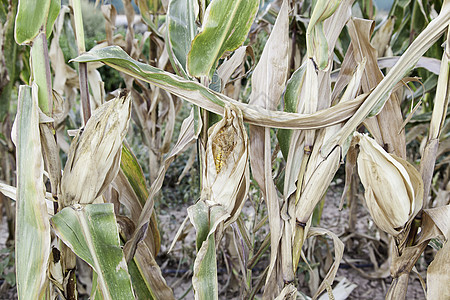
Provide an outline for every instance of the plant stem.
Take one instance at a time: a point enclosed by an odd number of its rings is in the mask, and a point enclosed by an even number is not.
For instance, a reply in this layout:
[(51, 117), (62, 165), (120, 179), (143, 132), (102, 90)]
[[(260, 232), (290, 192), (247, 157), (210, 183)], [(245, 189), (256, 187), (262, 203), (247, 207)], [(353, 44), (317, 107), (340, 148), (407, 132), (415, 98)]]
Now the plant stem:
[[(79, 72), (80, 94), (81, 103), (82, 107), (84, 124), (88, 121), (91, 115), (91, 112), (89, 96), (89, 89), (87, 75), (87, 63), (79, 63)], [(82, 54), (86, 51), (85, 46), (84, 31), (82, 19), (81, 3), (80, 0), (70, 0), (73, 9), (73, 13), (75, 28), (75, 32), (78, 50), (78, 54)]]
[(41, 32), (34, 40), (33, 45), (31, 48), (32, 72), (33, 80), (38, 86), (38, 98), (39, 106), (43, 113), (49, 116), (53, 115), (52, 114), (52, 105), (53, 101), (52, 97), (51, 77), (48, 53), (48, 47), (47, 40), (45, 32)]
[(393, 279), (392, 283), (389, 289), (385, 299), (388, 300), (402, 300), (406, 298), (406, 295), (409, 278), (409, 273), (405, 273), (403, 274), (402, 274), (398, 277)]
[(85, 125), (89, 119), (91, 115), (91, 111), (89, 97), (89, 90), (87, 76), (87, 63), (80, 63), (79, 66), (79, 74), (80, 92), (80, 96), (83, 113), (83, 117), (84, 123)]

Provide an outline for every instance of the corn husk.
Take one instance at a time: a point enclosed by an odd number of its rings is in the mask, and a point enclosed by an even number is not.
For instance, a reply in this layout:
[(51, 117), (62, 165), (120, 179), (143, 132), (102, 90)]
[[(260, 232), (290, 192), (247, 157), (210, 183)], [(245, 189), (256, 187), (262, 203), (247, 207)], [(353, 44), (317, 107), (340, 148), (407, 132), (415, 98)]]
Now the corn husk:
[(237, 108), (226, 106), (223, 119), (210, 128), (208, 132), (209, 137), (205, 155), (205, 165), (203, 179), (202, 199), (210, 201), (215, 205), (221, 205), (230, 214), (230, 218), (226, 221), (226, 225), (236, 220), (239, 214), (247, 194), (249, 186), (249, 170), (248, 161), (249, 157), (248, 146), (248, 139), (243, 122), (242, 112)]
[(356, 132), (354, 136), (358, 141), (360, 148), (360, 152), (357, 159), (359, 176), (364, 187), (366, 204), (373, 219), (379, 228), (388, 233), (397, 236), (408, 222), (416, 215), (422, 205), (423, 185), (421, 177), (417, 170), (411, 164), (400, 158), (388, 153), (371, 138)]
[(188, 215), (197, 232), (196, 243), (198, 252), (195, 260), (192, 280), (195, 299), (218, 299), (217, 261), (216, 254), (216, 244), (220, 241), (224, 229), (238, 218), (247, 195), (249, 186), (248, 145), (248, 140), (243, 121), (242, 112), (236, 107), (226, 105), (223, 119), (211, 127), (208, 131), (208, 142), (203, 156), (203, 176), (201, 198), (196, 204), (188, 208)]
[(122, 92), (120, 96), (104, 104), (95, 110), (85, 127), (84, 130), (80, 130), (72, 142), (61, 182), (62, 202), (64, 206), (75, 204), (89, 204), (99, 197), (115, 177), (118, 173), (121, 154), (122, 142), (126, 134), (130, 117), (131, 107), (131, 102), (130, 95)]

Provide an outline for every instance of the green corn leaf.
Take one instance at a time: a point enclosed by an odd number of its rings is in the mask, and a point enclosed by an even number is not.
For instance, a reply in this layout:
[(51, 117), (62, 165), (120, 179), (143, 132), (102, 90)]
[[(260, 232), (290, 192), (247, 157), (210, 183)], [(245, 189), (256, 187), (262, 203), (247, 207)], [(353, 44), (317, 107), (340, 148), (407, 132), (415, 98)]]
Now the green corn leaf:
[(3, 0), (0, 3), (0, 21), (3, 25), (5, 23), (7, 19), (8, 9), (9, 3), (7, 1)]
[(46, 26), (46, 36), (49, 37), (52, 31), (53, 27), (54, 24), (59, 14), (61, 7), (61, 1), (59, 0), (51, 0), (50, 3), (49, 11)]
[(196, 230), (196, 243), (198, 252), (194, 264), (194, 272), (192, 280), (195, 295), (195, 299), (201, 300), (218, 299), (217, 264), (215, 246), (215, 233), (218, 225), (230, 216), (222, 206), (209, 206), (202, 200), (188, 208), (188, 214), (190, 219)]
[(174, 68), (179, 75), (187, 78), (186, 65), (187, 57), (191, 47), (191, 43), (197, 33), (197, 27), (194, 20), (196, 19), (194, 6), (195, 0), (172, 0), (169, 4), (167, 19), (168, 28), (167, 39), (170, 59)]
[(217, 262), (215, 248), (215, 240), (214, 235), (210, 235), (207, 240), (203, 242), (202, 246), (197, 254), (196, 260), (194, 266), (193, 285), (195, 293), (196, 299), (201, 300), (218, 299), (217, 265)]
[[(149, 194), (146, 184), (144, 174), (141, 167), (138, 162), (136, 158), (130, 149), (124, 144), (122, 148), (122, 153), (120, 165), (120, 169), (124, 174), (126, 178), (137, 197), (142, 207), (144, 206)], [(159, 251), (161, 245), (160, 234), (157, 225), (156, 213), (153, 212), (150, 220), (149, 229), (153, 234), (153, 241), (155, 249), (155, 256)]]
[[(166, 283), (161, 274), (161, 271), (154, 258), (160, 249), (160, 234), (157, 225), (156, 213), (153, 211), (150, 218), (146, 235), (143, 241), (138, 244), (134, 258), (128, 262), (128, 265), (134, 289), (139, 299), (173, 299), (173, 293)], [(116, 179), (116, 184), (120, 194), (124, 194), (120, 202), (130, 210), (132, 221), (138, 223), (140, 215), (149, 195), (145, 182), (145, 178), (142, 170), (131, 150), (125, 145), (122, 146), (122, 154), (119, 173)]]
[(162, 5), (160, 0), (138, 0), (136, 1), (135, 1), (139, 8), (142, 18), (147, 25), (151, 26), (155, 26), (153, 18), (153, 16), (157, 15), (158, 12)]
[(5, 66), (8, 72), (9, 80), (8, 84), (1, 90), (0, 97), (0, 123), (3, 122), (6, 115), (9, 111), (11, 95), (12, 90), (15, 82), (18, 78), (18, 74), (16, 64), (17, 60), (18, 46), (14, 39), (14, 32), (15, 16), (17, 9), (17, 2), (12, 0), (11, 4), (9, 12), (8, 10), (8, 5), (4, 4), (0, 5), (0, 8), (5, 9), (7, 20), (1, 21), (4, 25), (3, 32), (1, 30), (0, 32), (3, 36), (2, 54), (0, 54), (0, 62), (3, 55)]
[(17, 132), (16, 150), (17, 166), (16, 238), (16, 275), (18, 295), (19, 299), (42, 299), (48, 287), (47, 267), (50, 250), (50, 231), (43, 182), (43, 162), (40, 139), (38, 106), (37, 101), (37, 86), (33, 84), (33, 88), (26, 86), (21, 86), (19, 90), (18, 113), (15, 125)]
[(127, 145), (123, 143), (122, 152), (120, 167), (121, 169), (130, 183), (141, 205), (144, 205), (146, 201), (148, 196), (148, 192), (144, 175), (143, 171), (131, 149), (129, 149)]
[[(109, 66), (128, 75), (156, 85), (166, 90), (171, 93), (184, 99), (211, 112), (218, 114), (223, 115), (225, 103), (230, 103), (241, 109), (244, 117), (244, 121), (261, 126), (294, 129), (317, 129), (337, 124), (350, 118), (363, 101), (365, 96), (362, 96), (342, 104), (340, 103), (328, 109), (322, 110), (312, 114), (305, 115), (293, 113), (282, 112), (253, 106), (232, 99), (222, 94), (213, 91), (194, 81), (186, 80), (182, 78), (146, 64), (141, 63), (131, 58), (119, 46), (113, 46), (87, 52), (72, 60), (76, 62), (91, 62), (100, 61)], [(201, 127), (196, 126), (196, 130)]]
[(335, 12), (341, 1), (342, 0), (318, 0), (315, 5), (311, 17), (307, 30), (307, 51), (309, 57), (315, 57), (319, 68), (324, 70), (328, 64), (328, 43), (324, 31), (323, 26), (323, 22), (328, 18)]
[(52, 102), (51, 77), (46, 75), (50, 75), (50, 67), (49, 63), (48, 58), (45, 54), (47, 45), (47, 41), (44, 33), (40, 33), (34, 40), (33, 45), (31, 48), (32, 70), (33, 78), (34, 82), (39, 86), (38, 94), (39, 106), (43, 113), (51, 116), (51, 108), (50, 106)]
[(48, 36), (51, 32), (52, 28), (60, 9), (60, 1), (56, 0), (19, 0), (15, 29), (15, 39), (18, 44), (27, 44), (31, 43), (41, 30), (43, 26)]
[(131, 260), (128, 265), (129, 271), (134, 289), (136, 293), (137, 299), (154, 299), (146, 284), (146, 281), (142, 275), (141, 271), (137, 264), (136, 264), (135, 260)]
[[(306, 68), (306, 64), (304, 64), (296, 70), (288, 81), (286, 85), (286, 89), (283, 97), (285, 106), (284, 111), (293, 113), (297, 112), (299, 102), (300, 98), (300, 92), (304, 81)], [(289, 149), (290, 140), (292, 131), (287, 129), (280, 129), (277, 133), (277, 138), (279, 142), (283, 157), (287, 160)]]
[(222, 0), (220, 1), (213, 1), (208, 7), (206, 11), (201, 32), (195, 38), (192, 43), (191, 50), (188, 55), (187, 66), (189, 74), (193, 76), (198, 76), (205, 75), (211, 78), (218, 60), (227, 51), (232, 51), (238, 48), (245, 40), (258, 10), (259, 4), (259, 0)]
[(51, 222), (54, 229), (59, 238), (78, 256), (88, 263), (98, 275), (97, 281), (102, 293), (103, 299), (134, 299), (130, 278), (127, 267), (119, 241), (119, 236), (112, 203), (105, 203), (103, 204), (93, 204), (84, 206), (76, 205), (65, 208), (51, 218)]

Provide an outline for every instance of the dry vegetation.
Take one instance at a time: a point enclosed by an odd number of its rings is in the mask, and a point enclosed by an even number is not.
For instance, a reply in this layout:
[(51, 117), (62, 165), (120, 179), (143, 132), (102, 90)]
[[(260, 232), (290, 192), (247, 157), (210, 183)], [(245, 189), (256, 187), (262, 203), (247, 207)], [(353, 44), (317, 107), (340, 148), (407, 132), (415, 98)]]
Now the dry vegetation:
[(113, 5), (97, 0), (95, 6), (79, 0), (0, 1), (0, 199), (2, 218), (0, 249), (0, 294), (26, 299), (232, 299), (401, 299), (410, 298), (450, 299), (449, 273), (450, 189), (448, 100), (450, 85), (450, 0), (394, 1), (389, 12), (378, 12), (371, 0), (268, 1), (250, 0), (134, 0), (122, 0), (127, 28), (116, 28), (118, 13)]

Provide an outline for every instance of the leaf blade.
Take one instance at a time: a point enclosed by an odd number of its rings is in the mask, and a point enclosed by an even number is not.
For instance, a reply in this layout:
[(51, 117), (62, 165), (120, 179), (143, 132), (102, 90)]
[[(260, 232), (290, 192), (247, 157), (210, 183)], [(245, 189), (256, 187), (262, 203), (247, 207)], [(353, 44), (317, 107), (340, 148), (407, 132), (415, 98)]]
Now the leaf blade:
[(196, 36), (193, 40), (187, 61), (187, 66), (189, 73), (193, 76), (199, 76), (203, 75), (211, 77), (218, 59), (227, 51), (232, 51), (238, 48), (245, 40), (258, 10), (259, 1), (255, 0), (224, 0), (220, 1), (214, 1), (208, 6), (205, 17), (201, 33)]
[(48, 258), (50, 254), (50, 229), (45, 201), (43, 181), (43, 163), (39, 133), (39, 122), (37, 98), (37, 86), (34, 85), (33, 90), (28, 86), (21, 86), (19, 92), (19, 103), (17, 121), (15, 125), (17, 129), (16, 153), (17, 157), (17, 182), (16, 235), (16, 274), (19, 299), (27, 299), (43, 295), (48, 284), (48, 280), (46, 274)]
[(104, 299), (134, 299), (131, 282), (127, 267), (119, 241), (119, 237), (112, 203), (106, 203), (102, 204), (94, 204), (83, 207), (79, 205), (67, 207), (62, 210), (51, 219), (52, 225), (59, 237), (81, 258), (91, 265), (98, 276), (98, 283), (103, 294)]

